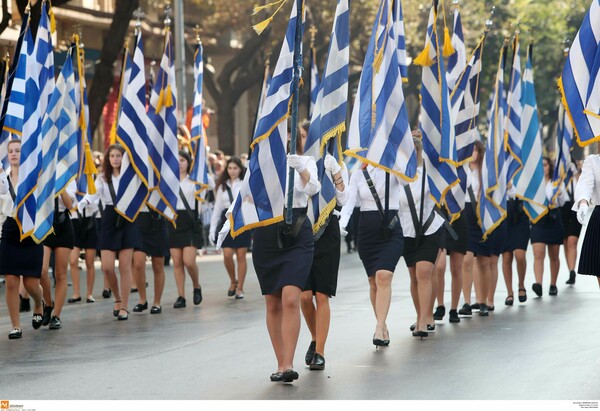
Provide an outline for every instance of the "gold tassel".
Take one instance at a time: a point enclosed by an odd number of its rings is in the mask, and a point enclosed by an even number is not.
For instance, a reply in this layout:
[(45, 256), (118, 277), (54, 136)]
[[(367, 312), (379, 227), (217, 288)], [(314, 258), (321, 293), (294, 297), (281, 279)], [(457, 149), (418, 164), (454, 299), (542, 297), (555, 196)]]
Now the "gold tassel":
[(266, 29), (273, 19), (275, 15), (279, 12), (287, 0), (280, 0), (279, 2), (275, 2), (264, 6), (255, 6), (253, 15), (261, 10), (275, 5), (280, 4), (276, 11), (274, 12), (272, 16), (265, 20), (253, 26), (253, 28), (259, 36)]
[(272, 16), (267, 19), (251, 27), (256, 31), (257, 35), (261, 35), (264, 30), (266, 29), (273, 19), (273, 16)]
[(432, 65), (434, 61), (430, 57), (430, 46), (429, 42), (428, 42), (424, 50), (413, 60), (413, 64), (425, 67), (426, 66), (428, 67)]
[(55, 33), (56, 31), (56, 23), (55, 16), (53, 10), (53, 8), (51, 2), (49, 2), (49, 12), (48, 12), (50, 20), (50, 27), (51, 33)]
[(96, 194), (96, 188), (95, 184), (94, 179), (95, 174), (97, 174), (97, 170), (95, 166), (89, 142), (86, 141), (85, 146), (85, 160), (84, 175), (86, 175), (88, 188), (88, 194)]
[(173, 99), (173, 95), (170, 84), (169, 86), (168, 84), (164, 97), (164, 103), (165, 107), (172, 107), (174, 104)]
[(157, 102), (156, 107), (156, 113), (158, 113), (162, 110), (164, 99), (164, 89), (161, 89)]
[(252, 15), (256, 15), (257, 14), (261, 11), (263, 10), (282, 3), (286, 1), (287, 0), (281, 0), (261, 6), (259, 5), (255, 5), (253, 11)]
[(374, 58), (373, 64), (372, 65), (374, 69), (375, 73), (378, 73), (381, 67), (383, 60), (383, 55), (384, 47), (382, 47), (377, 53)]
[(451, 42), (451, 38), (449, 32), (448, 27), (444, 27), (444, 36), (443, 55), (444, 57), (448, 57), (454, 54), (456, 51), (453, 47)]
[(110, 135), (110, 145), (112, 145), (116, 143), (117, 131), (116, 133), (117, 126), (116, 128), (117, 123), (116, 118), (111, 128)]

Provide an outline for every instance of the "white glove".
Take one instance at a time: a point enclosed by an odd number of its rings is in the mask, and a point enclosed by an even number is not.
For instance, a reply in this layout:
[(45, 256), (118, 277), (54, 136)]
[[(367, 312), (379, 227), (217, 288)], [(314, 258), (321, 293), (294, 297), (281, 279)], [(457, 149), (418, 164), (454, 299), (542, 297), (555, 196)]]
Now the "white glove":
[(585, 218), (587, 213), (589, 209), (589, 207), (586, 203), (582, 203), (581, 205), (580, 203), (577, 213), (577, 218), (580, 224), (584, 225)]
[(346, 228), (340, 226), (340, 235), (343, 237), (347, 236), (348, 232), (344, 229)]
[(334, 175), (341, 171), (341, 167), (332, 155), (328, 154), (325, 156), (324, 163), (325, 169), (329, 171), (332, 175)]
[(89, 203), (87, 200), (83, 199), (77, 205), (77, 210), (79, 211), (82, 215), (85, 209), (89, 204)]
[(293, 154), (288, 154), (287, 159), (288, 166), (294, 169), (299, 173), (301, 173), (305, 170), (306, 166), (306, 162), (308, 161), (308, 158), (306, 157)]

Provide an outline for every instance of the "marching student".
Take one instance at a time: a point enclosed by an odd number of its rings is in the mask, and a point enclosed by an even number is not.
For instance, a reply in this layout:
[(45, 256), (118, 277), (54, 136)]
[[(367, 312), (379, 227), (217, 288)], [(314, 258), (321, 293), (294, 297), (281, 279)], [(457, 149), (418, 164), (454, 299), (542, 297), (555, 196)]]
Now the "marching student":
[(583, 163), (582, 172), (575, 189), (574, 198), (574, 203), (572, 210), (577, 212), (577, 219), (581, 224), (585, 224), (586, 217), (589, 213), (590, 209), (592, 210), (586, 229), (581, 251), (578, 269), (579, 274), (596, 276), (600, 287), (600, 253), (598, 252), (600, 248), (600, 181), (600, 155), (594, 154), (587, 157)]
[(53, 252), (54, 254), (55, 299), (51, 306), (44, 306), (42, 326), (49, 325), (49, 329), (59, 329), (63, 326), (60, 317), (61, 311), (66, 299), (67, 291), (67, 269), (70, 257), (74, 244), (74, 234), (69, 212), (76, 200), (76, 191), (77, 189), (75, 181), (71, 181), (61, 193), (55, 199), (53, 228), (54, 232), (43, 241), (44, 249), (43, 263), (41, 277), (41, 284), (43, 291), (44, 301), (52, 301), (51, 284), (49, 276), (50, 257)]
[(577, 257), (577, 245), (582, 226), (577, 219), (577, 215), (572, 209), (574, 205), (574, 188), (580, 176), (580, 171), (575, 164), (572, 164), (572, 169), (573, 175), (566, 189), (569, 198), (561, 208), (561, 215), (564, 227), (565, 237), (563, 242), (565, 257), (569, 271), (569, 278), (566, 282), (566, 284), (571, 285), (575, 284), (576, 278), (575, 268)]
[[(237, 157), (232, 157), (227, 161), (226, 166), (216, 183), (215, 194), (215, 203), (211, 220), (209, 234), (211, 241), (216, 241), (216, 236), (225, 222), (225, 213), (238, 194), (242, 184), (245, 172), (245, 168), (242, 163), (241, 159)], [(236, 300), (244, 298), (244, 285), (247, 269), (247, 264), (246, 255), (251, 242), (251, 231), (247, 231), (233, 239), (229, 234), (224, 240), (222, 245), (224, 265), (229, 276), (230, 284), (227, 294), (230, 298), (234, 296)], [(237, 258), (237, 279), (236, 276), (236, 269), (234, 259), (234, 253)]]
[[(8, 335), (9, 339), (22, 339), (22, 332), (19, 311), (19, 293), (20, 277), (22, 276), (24, 286), (34, 302), (32, 325), (34, 329), (40, 328), (42, 324), (43, 305), (42, 292), (40, 281), (44, 251), (42, 244), (36, 244), (31, 237), (20, 240), (21, 231), (17, 223), (12, 216), (8, 216), (2, 227), (2, 235), (0, 241), (0, 274), (4, 275), (6, 287), (6, 302), (11, 322), (12, 328)], [(0, 167), (0, 195), (9, 193), (13, 204), (16, 196), (21, 152), (21, 140), (14, 139), (9, 141), (7, 146), (10, 169), (8, 173)]]
[(552, 180), (554, 164), (549, 158), (543, 157), (543, 164), (544, 174), (546, 185), (546, 193), (548, 208), (548, 213), (536, 223), (532, 224), (530, 233), (534, 256), (534, 266), (535, 282), (532, 287), (537, 296), (541, 297), (543, 293), (542, 286), (544, 267), (544, 262), (547, 246), (550, 263), (550, 272), (551, 276), (550, 281), (549, 296), (556, 296), (558, 292), (556, 284), (560, 266), (559, 255), (560, 244), (563, 244), (564, 236), (564, 231), (561, 214), (559, 208), (569, 199), (563, 183), (561, 184), (556, 195)]
[[(122, 160), (125, 150), (121, 144), (114, 144), (109, 146), (104, 157), (103, 172), (96, 179), (97, 194), (87, 194), (78, 204), (78, 209), (81, 214), (88, 205), (100, 199), (103, 205), (99, 244), (101, 252), (102, 269), (115, 299), (113, 309), (113, 314), (119, 321), (128, 320), (128, 305), (131, 286), (131, 275), (133, 251), (139, 244), (139, 234), (135, 223), (130, 222), (115, 211), (116, 194), (118, 190), (121, 177), (121, 168)], [(119, 263), (120, 285), (116, 275), (115, 262), (118, 257)]]
[(186, 269), (192, 281), (193, 289), (193, 305), (199, 305), (202, 300), (202, 295), (196, 258), (197, 250), (202, 247), (202, 228), (198, 216), (196, 197), (197, 185), (189, 178), (189, 172), (192, 164), (190, 155), (184, 151), (179, 151), (179, 161), (180, 181), (177, 205), (177, 221), (176, 228), (169, 224), (169, 245), (170, 253), (173, 263), (173, 270), (178, 293), (178, 297), (173, 306), (175, 308), (186, 308), (185, 289), (184, 290)]

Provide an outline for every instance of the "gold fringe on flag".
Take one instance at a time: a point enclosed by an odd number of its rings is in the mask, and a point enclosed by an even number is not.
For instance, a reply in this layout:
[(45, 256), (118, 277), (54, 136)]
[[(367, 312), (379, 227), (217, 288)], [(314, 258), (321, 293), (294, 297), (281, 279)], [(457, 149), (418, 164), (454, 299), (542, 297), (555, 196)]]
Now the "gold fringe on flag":
[(172, 90), (170, 85), (168, 85), (164, 96), (164, 103), (165, 107), (172, 107), (174, 104), (173, 99), (173, 95)]
[(159, 113), (161, 110), (164, 104), (164, 97), (165, 99), (164, 93), (164, 89), (165, 88), (161, 89), (159, 95), (156, 106), (156, 113)]
[(263, 21), (251, 27), (256, 31), (258, 35), (261, 35), (263, 31), (267, 28), (273, 19), (275, 15), (279, 12), (287, 0), (280, 0), (279, 2), (275, 2), (264, 6), (255, 6), (254, 10), (253, 15), (264, 9), (268, 8), (272, 6), (279, 4), (279, 6), (275, 12), (270, 17)]
[(85, 160), (84, 175), (86, 176), (87, 180), (88, 194), (96, 194), (96, 188), (94, 178), (95, 174), (97, 174), (97, 170), (95, 166), (89, 142), (86, 141), (85, 146)]
[(413, 60), (413, 64), (425, 67), (425, 66), (429, 67), (430, 66), (434, 63), (434, 61), (430, 56), (430, 44), (428, 41), (428, 43), (423, 51)]

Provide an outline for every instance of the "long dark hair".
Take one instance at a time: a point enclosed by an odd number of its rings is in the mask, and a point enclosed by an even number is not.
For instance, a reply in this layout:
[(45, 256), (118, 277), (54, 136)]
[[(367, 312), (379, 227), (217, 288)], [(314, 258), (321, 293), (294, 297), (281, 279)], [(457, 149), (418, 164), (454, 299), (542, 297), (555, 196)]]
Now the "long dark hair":
[(219, 189), (222, 185), (222, 189), (225, 190), (225, 184), (227, 180), (231, 179), (228, 173), (227, 169), (229, 164), (232, 163), (236, 164), (240, 169), (240, 173), (239, 178), (243, 181), (246, 170), (240, 158), (238, 157), (231, 157), (227, 162), (223, 171), (219, 177), (216, 183), (215, 191)]
[(112, 165), (110, 163), (110, 152), (113, 150), (118, 150), (123, 156), (125, 152), (124, 148), (120, 143), (116, 143), (109, 146), (106, 151), (104, 156), (103, 163), (103, 170), (105, 181), (108, 183), (112, 181), (112, 177), (113, 169)]
[[(550, 181), (553, 177), (554, 175), (554, 164), (552, 160), (548, 157), (543, 157), (543, 161), (544, 159), (548, 164), (549, 177)], [(545, 174), (544, 177), (546, 177)]]
[(189, 174), (191, 169), (191, 158), (190, 154), (186, 151), (182, 150), (179, 150), (179, 156), (184, 157), (186, 160), (188, 164), (187, 167), (187, 174)]

